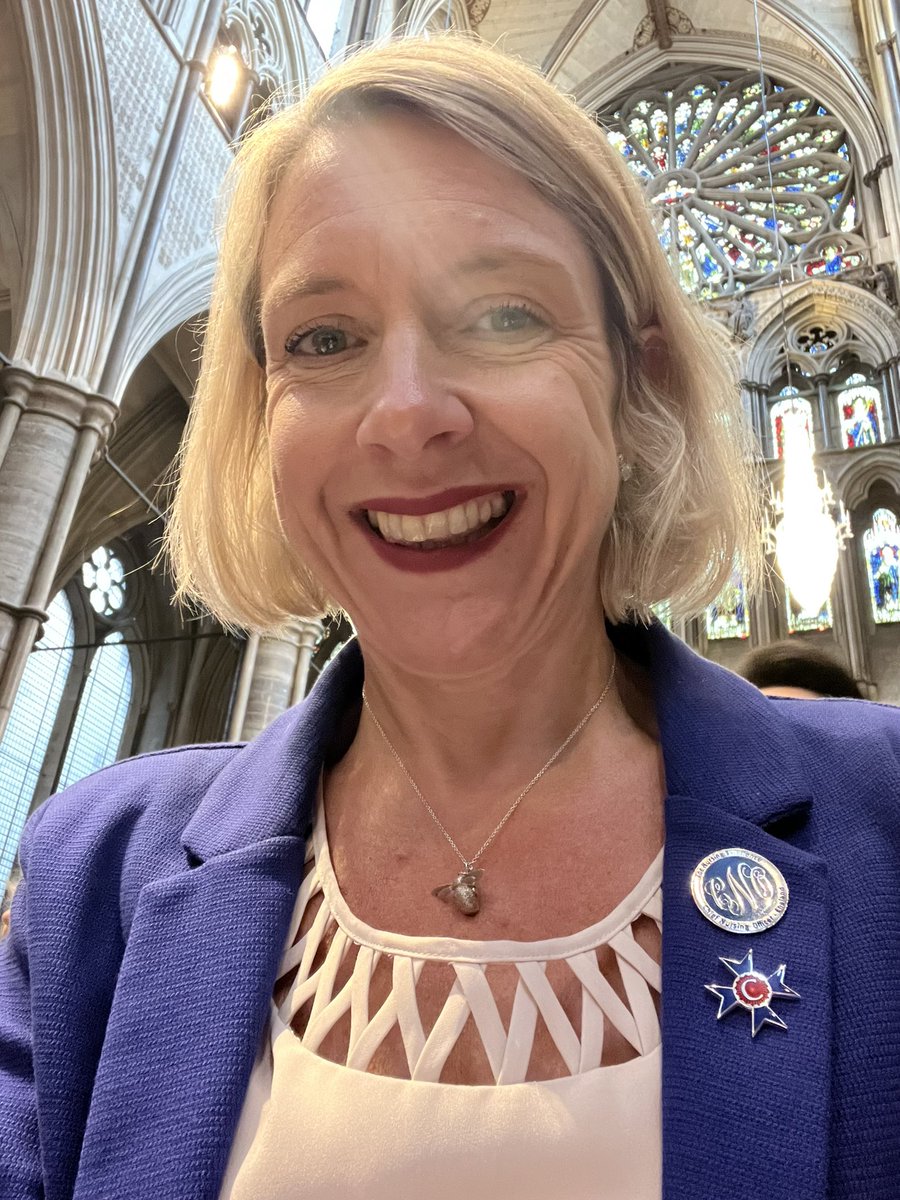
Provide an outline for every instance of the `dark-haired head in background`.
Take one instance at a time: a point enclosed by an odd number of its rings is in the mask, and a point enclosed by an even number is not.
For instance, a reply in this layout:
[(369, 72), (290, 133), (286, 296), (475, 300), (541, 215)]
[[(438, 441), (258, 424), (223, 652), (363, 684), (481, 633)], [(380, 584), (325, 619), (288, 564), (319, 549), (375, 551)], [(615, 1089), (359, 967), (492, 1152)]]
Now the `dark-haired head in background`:
[(741, 665), (740, 674), (767, 695), (798, 698), (840, 697), (861, 699), (865, 698), (855, 680), (845, 666), (829, 652), (807, 642), (782, 641), (761, 647), (749, 653)]

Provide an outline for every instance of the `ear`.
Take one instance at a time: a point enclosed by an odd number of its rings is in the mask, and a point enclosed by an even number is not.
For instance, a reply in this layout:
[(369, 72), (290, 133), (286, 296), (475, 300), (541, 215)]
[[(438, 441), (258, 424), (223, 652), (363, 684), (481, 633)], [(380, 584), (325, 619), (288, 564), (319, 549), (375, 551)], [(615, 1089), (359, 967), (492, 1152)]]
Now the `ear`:
[(638, 360), (642, 371), (657, 389), (664, 391), (668, 388), (671, 376), (671, 361), (668, 341), (661, 327), (654, 323), (644, 327), (638, 334)]

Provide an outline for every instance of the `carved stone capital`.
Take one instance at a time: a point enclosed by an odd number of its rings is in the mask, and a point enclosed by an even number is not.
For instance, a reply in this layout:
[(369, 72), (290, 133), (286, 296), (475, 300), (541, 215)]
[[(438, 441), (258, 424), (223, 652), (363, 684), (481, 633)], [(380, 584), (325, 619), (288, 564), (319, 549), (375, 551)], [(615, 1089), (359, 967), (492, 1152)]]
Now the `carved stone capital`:
[(111, 400), (98, 394), (86, 392), (64, 381), (37, 375), (24, 367), (13, 365), (5, 370), (1, 376), (3, 391), (0, 404), (17, 406), (22, 412), (39, 413), (69, 425), (77, 430), (94, 429), (102, 442), (111, 429), (118, 410)]
[(315, 650), (324, 635), (324, 625), (320, 620), (296, 618), (281, 627), (277, 637), (262, 639), (264, 643), (270, 641), (285, 642), (300, 648)]

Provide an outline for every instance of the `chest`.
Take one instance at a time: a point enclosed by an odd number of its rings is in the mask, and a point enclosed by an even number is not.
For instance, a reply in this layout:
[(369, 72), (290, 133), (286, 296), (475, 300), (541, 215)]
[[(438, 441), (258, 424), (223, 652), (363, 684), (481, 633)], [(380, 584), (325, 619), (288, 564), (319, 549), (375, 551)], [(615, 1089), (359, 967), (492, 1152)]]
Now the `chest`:
[[(661, 911), (656, 862), (607, 918), (562, 937), (510, 942), (505, 920), (498, 915), (467, 922), (466, 937), (407, 937), (371, 928), (351, 913), (332, 876), (322, 892), (314, 882), (297, 927), (292, 961), (277, 985), (275, 999), (282, 1007), (282, 1018), (308, 1049), (333, 1062), (385, 1076), (457, 1084), (485, 1084), (557, 1079), (597, 1067), (625, 1063), (658, 1044), (659, 976)], [(322, 872), (322, 862), (309, 865), (312, 872)], [(467, 921), (454, 911), (448, 920)], [(436, 914), (444, 908), (431, 896)]]

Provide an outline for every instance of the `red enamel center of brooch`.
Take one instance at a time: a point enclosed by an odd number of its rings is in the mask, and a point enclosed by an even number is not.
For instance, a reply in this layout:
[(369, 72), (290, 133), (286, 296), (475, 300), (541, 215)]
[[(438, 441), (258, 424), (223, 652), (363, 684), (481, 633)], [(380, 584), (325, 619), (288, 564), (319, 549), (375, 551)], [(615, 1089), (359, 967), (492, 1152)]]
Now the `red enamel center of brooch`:
[(772, 997), (772, 989), (765, 976), (754, 973), (747, 973), (736, 978), (733, 985), (734, 993), (738, 1001), (746, 1007), (753, 1008), (768, 1004)]

